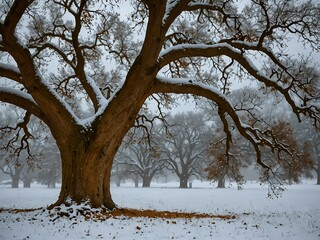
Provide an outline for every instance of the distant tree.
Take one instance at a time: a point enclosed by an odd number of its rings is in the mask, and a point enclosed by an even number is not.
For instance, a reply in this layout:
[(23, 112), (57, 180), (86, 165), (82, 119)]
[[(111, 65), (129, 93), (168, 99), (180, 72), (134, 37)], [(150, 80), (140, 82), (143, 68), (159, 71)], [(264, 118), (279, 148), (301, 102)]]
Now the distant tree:
[(240, 144), (239, 139), (233, 141), (233, 142), (229, 147), (229, 152), (226, 151), (226, 143), (225, 145), (226, 137), (222, 133), (216, 132), (214, 139), (211, 140), (212, 142), (208, 151), (208, 165), (205, 169), (208, 179), (214, 181), (218, 181), (217, 188), (225, 188), (225, 182), (227, 179), (238, 183), (239, 188), (245, 180), (241, 173), (241, 169), (246, 167), (250, 164), (250, 160), (251, 151), (249, 155), (246, 148), (248, 144), (245, 141)]
[[(2, 172), (9, 175), (12, 179), (12, 187), (17, 188), (20, 179), (24, 182), (24, 187), (29, 187), (32, 181), (35, 176), (34, 171), (38, 168), (42, 153), (42, 145), (45, 137), (42, 131), (42, 127), (37, 119), (26, 119), (31, 116), (25, 116), (22, 120), (23, 112), (12, 106), (11, 107), (7, 106), (2, 108), (6, 114), (0, 114), (0, 118), (1, 122), (0, 127), (0, 148), (0, 168)], [(18, 121), (22, 127), (26, 121), (30, 121), (29, 125), (21, 128), (10, 126)]]
[(314, 129), (313, 127), (311, 138), (308, 142), (305, 143), (307, 149), (309, 146), (310, 152), (311, 150), (312, 157), (314, 161), (313, 166), (314, 171), (316, 172), (317, 180), (317, 185), (320, 185), (320, 146), (320, 133), (319, 129)]
[(22, 169), (22, 166), (18, 163), (17, 163), (13, 165), (5, 164), (2, 161), (2, 165), (0, 167), (1, 171), (5, 174), (9, 175), (11, 178), (11, 187), (14, 188), (18, 188), (19, 186), (20, 177)]
[(164, 158), (167, 162), (168, 169), (173, 171), (180, 180), (180, 188), (187, 188), (189, 178), (193, 176), (197, 178), (202, 178), (204, 174), (205, 163), (206, 159), (206, 152), (208, 148), (210, 139), (209, 127), (208, 127), (199, 113), (189, 112), (185, 114), (178, 114), (172, 117), (169, 122), (171, 126), (169, 130), (170, 134), (163, 133), (163, 138), (160, 140), (162, 148), (162, 153)]
[[(217, 104), (219, 115), (227, 132), (226, 144), (232, 141), (228, 126), (231, 122), (242, 136), (252, 144), (258, 162), (265, 170), (265, 179), (277, 178), (276, 170), (262, 160), (261, 149), (264, 145), (272, 149), (281, 146), (269, 134), (240, 119), (237, 111), (226, 95), (226, 89), (238, 79), (247, 79), (264, 84), (264, 89), (272, 89), (283, 96), (299, 120), (305, 114), (319, 124), (319, 88), (315, 88), (317, 66), (311, 66), (312, 61), (288, 55), (288, 41), (292, 38), (314, 52), (319, 52), (319, 32), (320, 18), (319, 4), (315, 1), (290, 1), (284, 0), (250, 1), (239, 9), (236, 1), (187, 0), (183, 1), (177, 0), (94, 1), (86, 0), (41, 1), (33, 0), (4, 0), (0, 9), (0, 101), (13, 104), (25, 110), (25, 121), (16, 127), (25, 127), (28, 123), (29, 116), (33, 115), (42, 120), (49, 128), (60, 150), (62, 165), (62, 186), (59, 198), (55, 205), (88, 202), (94, 207), (116, 208), (110, 194), (110, 180), (113, 159), (125, 135), (134, 124), (145, 101), (150, 97), (161, 106), (171, 99), (170, 93), (195, 95), (210, 99)], [(118, 2), (132, 11), (129, 18), (124, 21), (120, 20)], [(81, 110), (84, 104), (91, 116), (84, 116)]]
[(20, 176), (20, 178), (23, 182), (23, 187), (26, 188), (30, 188), (31, 186), (31, 184), (35, 177), (35, 173), (33, 168), (30, 168), (30, 166), (26, 166), (26, 168), (24, 168)]
[(53, 138), (52, 138), (51, 134), (47, 134), (45, 140), (44, 144), (42, 150), (41, 148), (42, 156), (41, 160), (39, 163), (39, 168), (36, 173), (35, 179), (40, 183), (45, 185), (49, 188), (55, 188), (57, 183), (61, 181), (61, 167), (60, 154), (56, 144)]
[(299, 143), (304, 143), (304, 147), (303, 148), (309, 151), (310, 155), (310, 159), (313, 161), (312, 166), (313, 171), (316, 175), (316, 184), (320, 186), (320, 133), (319, 128), (315, 127), (312, 121), (308, 120), (304, 121), (305, 122), (297, 123), (297, 122), (292, 120), (292, 121), (294, 125), (295, 134)]
[[(160, 149), (156, 146), (157, 142), (155, 144), (151, 144), (145, 139), (138, 141), (132, 141), (124, 145), (120, 151), (118, 157), (116, 157), (118, 164), (127, 165), (128, 167), (127, 169), (128, 173), (133, 173), (140, 176), (142, 180), (142, 187), (150, 187), (151, 182), (153, 178), (156, 174), (159, 174), (165, 165), (165, 161), (161, 158), (160, 153)], [(158, 140), (153, 139), (154, 142)]]
[[(226, 119), (224, 123), (220, 120), (218, 115), (213, 110), (217, 109), (218, 105), (206, 101), (202, 106), (202, 108), (207, 120), (213, 122), (214, 135), (208, 152), (208, 165), (205, 169), (208, 179), (214, 181), (218, 181), (217, 188), (225, 188), (225, 181), (228, 180), (237, 182), (239, 188), (244, 181), (244, 177), (241, 173), (242, 169), (247, 167), (251, 164), (253, 164), (252, 153), (254, 150), (251, 146), (249, 141), (244, 140), (230, 121), (230, 119)], [(254, 124), (263, 120), (261, 112), (266, 98), (263, 93), (259, 92), (256, 87), (246, 86), (230, 91), (226, 89), (225, 90), (235, 109), (240, 117), (241, 121)], [(233, 140), (227, 143), (228, 138)], [(223, 129), (229, 125), (229, 129)], [(226, 134), (232, 134), (232, 137)]]
[(114, 161), (113, 160), (113, 165), (111, 175), (112, 179), (116, 184), (117, 187), (120, 187), (122, 181), (128, 178), (129, 169), (128, 171), (127, 167), (129, 167), (125, 165), (120, 163), (118, 160), (118, 155), (116, 155)]
[(24, 181), (23, 182), (23, 187), (25, 188), (29, 188), (34, 177), (34, 170), (36, 167), (34, 162), (30, 163), (30, 159), (28, 155), (24, 152), (21, 152), (17, 155), (13, 155), (12, 153), (4, 152), (2, 149), (1, 153), (2, 152), (0, 156), (0, 170), (5, 174), (10, 176), (11, 180), (11, 187), (14, 188), (18, 188), (20, 180)]
[(125, 174), (125, 172), (121, 171), (120, 167), (120, 163), (119, 165), (115, 156), (114, 162), (113, 160), (113, 165), (111, 173), (111, 182), (115, 182), (116, 186), (119, 187), (121, 186), (121, 182), (123, 178), (123, 177)]
[[(230, 98), (233, 103), (235, 108), (241, 116), (241, 120), (247, 122), (269, 135), (270, 139), (275, 143), (266, 142), (265, 145), (273, 144), (273, 148), (262, 148), (263, 156), (263, 160), (275, 169), (277, 169), (277, 174), (283, 181), (292, 182), (299, 182), (301, 177), (310, 177), (311, 164), (311, 152), (307, 136), (301, 132), (297, 132), (298, 122), (292, 120), (292, 115), (286, 110), (283, 98), (276, 93), (267, 91), (264, 95), (257, 91), (257, 87), (245, 87), (240, 89), (235, 90), (230, 93)], [(235, 129), (232, 129), (233, 140), (229, 145), (224, 143), (228, 136), (220, 131), (216, 132), (210, 152), (209, 150), (210, 163), (206, 170), (209, 180), (218, 180), (218, 187), (224, 187), (224, 180), (227, 178), (235, 181), (241, 184), (244, 180), (240, 170), (252, 163), (251, 154), (254, 149), (250, 146), (249, 142), (243, 141)], [(216, 121), (216, 129), (223, 129), (221, 125), (217, 124), (220, 121)], [(274, 104), (278, 104), (278, 108), (274, 109)], [(208, 111), (208, 105), (205, 110)], [(229, 148), (228, 152), (226, 148)]]
[[(294, 132), (293, 132), (296, 138), (296, 140), (299, 144), (300, 148), (301, 149), (308, 153), (308, 158), (312, 161), (311, 165), (314, 174), (315, 173), (316, 174), (317, 184), (318, 186), (320, 183), (320, 168), (319, 170), (320, 162), (320, 148), (319, 144), (320, 140), (320, 136), (319, 129), (316, 128), (311, 121), (305, 121), (301, 123), (297, 123), (294, 119), (295, 118), (291, 118), (291, 125), (293, 128)], [(307, 177), (311, 177), (311, 172), (307, 171), (305, 172)]]
[(310, 149), (306, 145), (306, 141), (299, 142), (295, 135), (294, 130), (290, 123), (282, 120), (278, 120), (273, 123), (268, 132), (273, 139), (277, 139), (276, 146), (272, 152), (268, 148), (264, 154), (264, 161), (277, 170), (276, 174), (280, 176), (282, 180), (290, 182), (294, 182), (298, 183), (302, 175), (310, 176), (310, 172), (313, 164), (310, 154)]

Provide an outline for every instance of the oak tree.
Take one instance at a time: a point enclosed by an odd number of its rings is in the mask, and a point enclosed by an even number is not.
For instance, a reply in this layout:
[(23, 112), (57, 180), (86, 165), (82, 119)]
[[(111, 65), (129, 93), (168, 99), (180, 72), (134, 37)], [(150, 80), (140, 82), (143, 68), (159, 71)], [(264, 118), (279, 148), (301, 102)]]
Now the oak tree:
[(179, 188), (188, 188), (188, 182), (191, 177), (202, 179), (203, 175), (203, 170), (206, 166), (207, 150), (209, 146), (209, 143), (212, 137), (209, 127), (199, 113), (188, 112), (184, 113), (178, 114), (170, 118), (168, 122), (171, 126), (169, 128), (169, 135), (163, 130), (159, 144), (161, 147), (162, 157), (167, 163), (167, 168), (175, 173), (178, 178), (180, 183)]
[(241, 172), (241, 169), (247, 167), (250, 163), (250, 156), (244, 148), (243, 145), (246, 145), (246, 142), (240, 144), (240, 143), (234, 140), (231, 145), (228, 154), (226, 151), (226, 145), (225, 143), (226, 139), (225, 135), (220, 132), (216, 132), (208, 151), (208, 166), (204, 169), (207, 174), (207, 178), (212, 181), (217, 181), (217, 188), (225, 188), (225, 184), (226, 180), (235, 181), (238, 185), (240, 187), (244, 181), (244, 178)]
[(263, 154), (266, 162), (275, 169), (276, 173), (283, 181), (292, 182), (299, 182), (300, 176), (304, 174), (306, 175), (310, 172), (313, 162), (311, 159), (311, 154), (309, 149), (306, 145), (306, 141), (298, 141), (293, 128), (289, 122), (284, 121), (280, 119), (272, 123), (269, 133), (273, 138), (277, 139), (277, 143), (274, 145), (279, 145), (272, 151), (269, 150), (268, 153)]
[(295, 131), (295, 133), (297, 136), (298, 141), (304, 144), (304, 149), (306, 149), (309, 153), (310, 157), (313, 162), (312, 164), (312, 168), (315, 173), (316, 179), (317, 179), (316, 184), (320, 186), (320, 148), (319, 144), (320, 140), (320, 129), (315, 128), (310, 121), (305, 121), (299, 124), (296, 124)]
[[(38, 169), (40, 161), (43, 157), (43, 151), (44, 143), (46, 140), (46, 134), (44, 134), (43, 129), (44, 125), (41, 125), (37, 119), (28, 115), (24, 116), (23, 112), (19, 108), (13, 107), (2, 107), (3, 111), (0, 115), (0, 170), (11, 177), (12, 187), (17, 189), (19, 186), (19, 181), (22, 180), (24, 184), (24, 187), (29, 187), (35, 175), (33, 170)], [(16, 127), (11, 125), (18, 123)]]
[(165, 166), (165, 161), (160, 155), (160, 148), (156, 145), (160, 145), (160, 139), (156, 139), (155, 133), (151, 140), (151, 138), (144, 138), (142, 130), (138, 130), (138, 133), (126, 143), (122, 145), (115, 159), (118, 165), (124, 165), (126, 166), (124, 174), (128, 175), (132, 174), (140, 176), (142, 180), (142, 187), (150, 187), (151, 182), (153, 178), (163, 170)]
[[(0, 101), (17, 106), (25, 110), (26, 116), (35, 115), (47, 125), (56, 141), (61, 154), (62, 168), (62, 185), (59, 199), (54, 205), (87, 202), (94, 207), (116, 208), (110, 193), (110, 178), (113, 159), (125, 135), (134, 124), (144, 103), (150, 97), (160, 105), (171, 99), (169, 93), (194, 95), (207, 98), (215, 102), (227, 136), (226, 151), (232, 138), (229, 126), (230, 120), (243, 137), (251, 143), (255, 151), (257, 161), (265, 171), (266, 178), (277, 177), (271, 166), (262, 160), (261, 147), (266, 146), (272, 149), (277, 141), (266, 132), (259, 129), (252, 123), (243, 122), (225, 93), (226, 87), (236, 79), (248, 79), (262, 83), (266, 89), (276, 91), (283, 96), (299, 120), (302, 114), (313, 119), (315, 124), (319, 124), (319, 88), (315, 88), (318, 79), (312, 66), (304, 58), (296, 59), (287, 51), (289, 40), (294, 38), (309, 49), (319, 52), (319, 5), (316, 1), (278, 0), (263, 1), (251, 0), (245, 6), (237, 7), (238, 1), (204, 0), (137, 0), (131, 1), (111, 0), (107, 1), (69, 0), (38, 1), (34, 0), (3, 0), (0, 9)], [(118, 3), (132, 10), (128, 20), (122, 21), (118, 13)], [(90, 116), (82, 114), (84, 105)]]

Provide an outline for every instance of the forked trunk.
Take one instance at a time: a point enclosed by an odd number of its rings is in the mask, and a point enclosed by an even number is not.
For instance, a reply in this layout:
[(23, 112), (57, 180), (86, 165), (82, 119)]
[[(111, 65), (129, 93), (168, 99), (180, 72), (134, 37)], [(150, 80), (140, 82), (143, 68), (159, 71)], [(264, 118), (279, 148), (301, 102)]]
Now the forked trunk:
[[(154, 68), (154, 73), (140, 63), (149, 63), (151, 59), (143, 59), (141, 56), (136, 59), (134, 66), (128, 74), (126, 81), (121, 90), (117, 92), (117, 96), (109, 104), (104, 114), (93, 122), (90, 129), (80, 129), (76, 126), (67, 136), (59, 136), (62, 129), (55, 132), (57, 142), (60, 150), (62, 161), (62, 185), (60, 195), (58, 200), (54, 205), (81, 203), (86, 202), (95, 208), (106, 208), (111, 210), (117, 207), (112, 199), (110, 189), (110, 181), (113, 159), (125, 135), (133, 125), (138, 114), (146, 98), (150, 95), (152, 86), (152, 81), (156, 73)], [(144, 84), (141, 84), (141, 79), (145, 79)]]

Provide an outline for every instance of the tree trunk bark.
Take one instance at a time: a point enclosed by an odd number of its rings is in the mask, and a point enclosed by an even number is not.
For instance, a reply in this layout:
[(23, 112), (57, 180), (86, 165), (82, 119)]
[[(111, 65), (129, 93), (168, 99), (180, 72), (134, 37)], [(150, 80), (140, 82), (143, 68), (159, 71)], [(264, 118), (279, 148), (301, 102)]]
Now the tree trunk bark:
[(134, 179), (135, 187), (136, 188), (140, 187), (139, 186), (139, 176), (138, 175), (134, 175), (136, 176), (132, 179)]
[(180, 180), (180, 184), (179, 188), (188, 188), (188, 178), (186, 177), (181, 177)]
[(113, 149), (113, 151), (105, 152), (105, 144), (100, 145), (94, 144), (94, 146), (89, 148), (84, 146), (86, 145), (80, 142), (76, 148), (71, 146), (76, 146), (74, 142), (66, 151), (63, 147), (61, 152), (62, 164), (62, 183), (61, 190), (58, 201), (49, 208), (59, 205), (64, 204), (68, 205), (86, 203), (95, 208), (106, 208), (110, 210), (115, 209), (116, 206), (112, 199), (110, 189), (110, 182), (112, 162), (117, 149)]
[(31, 186), (31, 180), (29, 179), (25, 179), (23, 182), (24, 185), (22, 186), (25, 188), (30, 188)]
[(11, 173), (10, 176), (11, 174), (12, 184), (12, 188), (19, 188), (19, 182), (22, 169), (22, 168), (20, 165), (19, 167), (15, 167), (15, 168), (14, 172)]
[(317, 174), (317, 185), (320, 185), (320, 161), (318, 161)]
[[(62, 182), (61, 191), (58, 200), (52, 207), (65, 203), (66, 205), (75, 204), (80, 204), (85, 202), (95, 208), (106, 208), (112, 211), (116, 206), (112, 199), (110, 189), (110, 183), (112, 164), (117, 151), (120, 146), (125, 135), (133, 123), (140, 106), (129, 116), (129, 109), (123, 109), (119, 110), (117, 105), (110, 104), (111, 112), (105, 119), (100, 120), (109, 124), (101, 124), (96, 129), (94, 125), (90, 130), (84, 129), (72, 134), (68, 139), (60, 139), (57, 141), (60, 151), (62, 162)], [(119, 96), (116, 99), (120, 101), (123, 98)], [(127, 107), (131, 109), (135, 109), (132, 105)]]
[(117, 187), (121, 187), (121, 182), (122, 176), (121, 178), (120, 174), (117, 174), (116, 179), (116, 185)]
[(217, 188), (225, 188), (225, 180), (224, 176), (220, 177), (218, 179), (218, 184)]
[(56, 160), (54, 160), (55, 162), (54, 166), (51, 173), (51, 177), (49, 179), (48, 188), (56, 188), (56, 184), (57, 178), (56, 173), (57, 175), (56, 170), (57, 172), (57, 167), (58, 163), (57, 165)]
[(48, 184), (48, 188), (52, 189), (56, 188), (56, 181), (55, 180), (51, 180)]
[(143, 182), (142, 187), (150, 187), (152, 178), (149, 176), (144, 176), (143, 178)]
[(14, 188), (19, 188), (19, 177), (18, 179), (15, 175), (12, 179), (12, 182), (11, 187)]
[[(150, 59), (144, 58), (140, 55), (136, 60), (127, 76), (126, 82), (113, 100), (109, 104), (104, 114), (96, 118), (89, 129), (75, 126), (70, 131), (67, 124), (66, 129), (55, 129), (54, 135), (60, 151), (62, 162), (62, 182), (61, 191), (57, 202), (53, 206), (60, 205), (64, 203), (68, 205), (86, 202), (95, 208), (106, 208), (110, 210), (115, 209), (116, 206), (112, 199), (110, 189), (110, 183), (112, 164), (116, 153), (122, 142), (125, 135), (135, 122), (136, 117), (147, 97), (151, 94), (152, 82), (156, 74), (156, 68), (151, 69), (146, 66)], [(141, 84), (141, 79), (144, 79), (144, 84)], [(63, 136), (60, 132), (64, 132)]]

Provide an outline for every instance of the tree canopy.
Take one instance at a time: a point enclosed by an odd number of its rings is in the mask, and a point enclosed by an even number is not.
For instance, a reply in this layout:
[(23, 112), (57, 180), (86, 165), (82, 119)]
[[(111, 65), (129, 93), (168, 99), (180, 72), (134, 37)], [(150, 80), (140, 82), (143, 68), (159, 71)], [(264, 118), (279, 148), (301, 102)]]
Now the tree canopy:
[[(278, 0), (225, 1), (217, 0), (150, 0), (122, 1), (58, 0), (48, 1), (26, 0), (3, 0), (0, 12), (0, 101), (15, 105), (25, 110), (26, 116), (33, 115), (42, 120), (49, 128), (58, 145), (62, 160), (62, 190), (56, 205), (71, 200), (77, 203), (89, 201), (92, 206), (103, 206), (111, 209), (116, 207), (111, 198), (109, 184), (112, 161), (126, 133), (135, 124), (141, 127), (149, 118), (139, 112), (148, 98), (154, 99), (159, 108), (172, 100), (170, 94), (189, 94), (209, 99), (216, 104), (226, 137), (226, 153), (228, 153), (232, 139), (232, 129), (237, 129), (243, 138), (250, 142), (254, 149), (257, 161), (265, 170), (266, 178), (277, 177), (276, 173), (261, 157), (261, 148), (266, 147), (272, 150), (285, 149), (286, 145), (279, 142), (267, 124), (260, 129), (262, 119), (255, 118), (253, 114), (247, 119), (239, 117), (242, 111), (249, 112), (254, 109), (236, 106), (227, 98), (232, 83), (246, 79), (251, 83), (259, 84), (261, 92), (275, 91), (283, 98), (299, 120), (305, 117), (312, 118), (314, 125), (319, 126), (319, 82), (318, 63), (309, 56), (295, 55), (290, 48), (290, 42), (294, 41), (315, 54), (319, 53), (320, 7), (318, 1)], [(120, 16), (120, 10), (125, 6), (132, 10), (127, 20)], [(27, 126), (25, 121), (18, 126)]]

